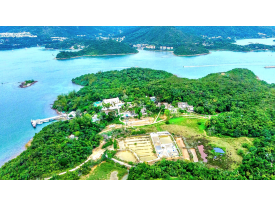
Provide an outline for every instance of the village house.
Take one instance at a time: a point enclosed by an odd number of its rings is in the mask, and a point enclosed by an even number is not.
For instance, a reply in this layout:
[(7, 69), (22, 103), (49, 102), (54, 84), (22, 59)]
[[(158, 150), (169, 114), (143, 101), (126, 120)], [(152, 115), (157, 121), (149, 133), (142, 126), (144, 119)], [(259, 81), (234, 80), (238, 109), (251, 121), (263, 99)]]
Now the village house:
[(165, 107), (165, 109), (168, 109), (168, 105), (170, 105), (166, 102), (159, 102), (157, 105), (157, 107), (161, 107), (163, 104)]
[(142, 115), (147, 115), (146, 111), (146, 107), (144, 105), (143, 108), (141, 110)]
[(194, 111), (194, 107), (192, 105), (188, 105), (188, 103), (186, 102), (178, 102), (178, 108), (185, 110), (187, 110), (189, 112), (193, 112)]
[(168, 110), (172, 113), (177, 113), (178, 109), (179, 108), (176, 108), (170, 104), (168, 106)]
[(71, 111), (67, 116), (68, 119), (72, 119), (76, 117), (76, 112), (75, 111)]
[(103, 111), (107, 114), (111, 111), (118, 110), (118, 114), (120, 109), (124, 104), (124, 102), (120, 101), (118, 97), (117, 98), (105, 99), (103, 99), (102, 104), (102, 105), (106, 104), (110, 104), (111, 106), (109, 107), (103, 106), (102, 111)]

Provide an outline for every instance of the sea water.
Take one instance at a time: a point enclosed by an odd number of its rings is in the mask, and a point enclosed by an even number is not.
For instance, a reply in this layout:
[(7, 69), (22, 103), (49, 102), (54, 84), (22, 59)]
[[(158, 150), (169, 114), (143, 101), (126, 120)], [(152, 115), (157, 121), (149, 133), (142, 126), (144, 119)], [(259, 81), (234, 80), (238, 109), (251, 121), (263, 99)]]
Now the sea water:
[[(35, 130), (31, 125), (31, 119), (40, 119), (55, 116), (56, 112), (51, 109), (51, 105), (59, 94), (63, 94), (73, 90), (78, 91), (81, 87), (72, 83), (71, 79), (78, 76), (89, 73), (95, 73), (99, 71), (118, 70), (131, 67), (141, 67), (167, 71), (181, 77), (196, 79), (203, 77), (210, 73), (225, 72), (234, 68), (247, 68), (253, 71), (261, 80), (265, 80), (269, 83), (275, 83), (275, 69), (265, 69), (264, 66), (275, 65), (275, 52), (247, 52), (213, 51), (208, 55), (189, 57), (177, 57), (171, 52), (161, 52), (140, 50), (138, 54), (117, 56), (93, 57), (86, 57), (67, 60), (55, 60), (54, 58), (59, 50), (47, 50), (41, 47), (34, 47), (34, 48), (0, 51), (0, 165), (7, 161), (21, 152), (28, 141), (45, 126), (51, 123), (45, 123), (42, 125), (38, 125)], [(32, 79), (39, 81), (29, 88), (19, 88), (19, 82)]]

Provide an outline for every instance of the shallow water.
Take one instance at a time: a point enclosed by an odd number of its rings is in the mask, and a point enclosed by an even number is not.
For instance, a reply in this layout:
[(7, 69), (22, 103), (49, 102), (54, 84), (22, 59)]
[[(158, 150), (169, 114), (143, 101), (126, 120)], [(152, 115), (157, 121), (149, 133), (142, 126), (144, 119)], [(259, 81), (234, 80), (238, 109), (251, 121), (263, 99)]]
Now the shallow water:
[[(19, 153), (24, 149), (24, 145), (38, 132), (49, 123), (45, 123), (33, 129), (30, 122), (31, 119), (39, 119), (54, 116), (57, 114), (51, 109), (51, 105), (59, 94), (66, 93), (73, 90), (78, 90), (82, 87), (72, 84), (71, 79), (80, 75), (90, 73), (94, 73), (99, 71), (118, 70), (136, 66), (168, 71), (181, 77), (192, 78), (200, 78), (205, 76), (210, 73), (223, 72), (230, 70), (237, 67), (246, 68), (250, 69), (261, 79), (271, 83), (275, 83), (275, 69), (264, 69), (264, 66), (275, 65), (275, 53), (271, 52), (256, 52), (244, 53), (240, 52), (218, 51), (212, 52), (208, 55), (189, 57), (178, 57), (169, 52), (158, 52), (141, 50), (138, 54), (118, 56), (92, 57), (86, 57), (68, 60), (63, 60), (59, 61), (54, 59), (59, 50), (46, 50), (40, 47), (5, 51), (0, 51), (0, 156), (0, 165), (7, 161)], [(39, 81), (30, 87), (26, 88), (19, 88), (19, 82), (31, 79)]]

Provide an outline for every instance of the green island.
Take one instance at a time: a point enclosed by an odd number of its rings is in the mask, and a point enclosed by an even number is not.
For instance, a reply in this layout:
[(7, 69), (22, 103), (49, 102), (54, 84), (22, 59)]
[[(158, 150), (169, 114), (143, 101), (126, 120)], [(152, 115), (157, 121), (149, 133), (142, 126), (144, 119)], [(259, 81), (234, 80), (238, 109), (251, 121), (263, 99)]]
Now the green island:
[[(128, 180), (143, 179), (170, 179), (245, 180), (254, 179), (260, 180), (275, 179), (275, 168), (273, 164), (275, 152), (275, 109), (275, 85), (259, 80), (255, 74), (247, 69), (237, 68), (227, 72), (211, 74), (199, 79), (193, 79), (181, 78), (167, 72), (145, 68), (130, 68), (119, 71), (109, 71), (83, 75), (72, 80), (74, 83), (84, 86), (77, 92), (73, 91), (67, 94), (59, 95), (54, 103), (53, 108), (66, 113), (76, 111), (76, 117), (70, 120), (55, 122), (45, 127), (33, 137), (31, 145), (17, 157), (4, 164), (0, 169), (0, 179), (108, 179), (112, 178), (120, 179), (128, 173), (125, 164), (129, 169)], [(174, 158), (159, 158), (154, 162), (138, 162), (135, 156), (124, 156), (123, 145), (128, 144), (133, 150), (144, 142), (153, 142), (152, 135), (158, 133), (168, 135), (161, 141), (177, 141), (174, 145), (180, 157)], [(125, 102), (119, 111), (113, 109), (112, 101)], [(197, 150), (200, 145), (204, 145), (204, 151), (207, 155), (207, 162), (204, 162), (202, 154)], [(157, 149), (146, 148), (151, 151), (151, 159), (157, 155)], [(182, 103), (189, 105), (187, 109), (179, 109)], [(147, 124), (140, 124), (139, 121), (147, 121), (156, 119)], [(132, 120), (136, 120), (136, 125), (127, 126)], [(125, 112), (130, 115), (136, 114), (129, 118), (123, 116)], [(219, 148), (225, 152), (221, 154), (214, 149)], [(100, 106), (94, 103), (102, 101)], [(124, 162), (119, 164), (113, 161)], [(143, 156), (136, 151), (137, 155)], [(135, 141), (134, 145), (129, 143)], [(94, 159), (97, 155), (101, 156)]]
[[(212, 33), (213, 28), (203, 27), (204, 32), (200, 33), (199, 28), (193, 27), (177, 27), (170, 26), (166, 27), (140, 27), (132, 31), (125, 34), (125, 38), (124, 42), (131, 45), (144, 44), (144, 50), (158, 50), (173, 51), (175, 55), (182, 56), (193, 56), (200, 55), (209, 54), (211, 50), (223, 50), (239, 52), (263, 51), (268, 50), (273, 51), (275, 50), (275, 46), (271, 45), (255, 44), (244, 45), (240, 45), (234, 44), (236, 41), (229, 37), (229, 36), (233, 37), (237, 34), (244, 34), (238, 32), (234, 34), (234, 32), (229, 32), (229, 30), (225, 28), (223, 29), (227, 30), (224, 35), (228, 35), (229, 38), (223, 37), (216, 38), (200, 37), (207, 35), (216, 36)], [(256, 28), (245, 28), (248, 35), (255, 36), (254, 29)], [(223, 33), (218, 26), (216, 29)], [(241, 36), (237, 35), (238, 39)], [(165, 49), (162, 49), (164, 45)]]
[(19, 87), (24, 88), (28, 87), (32, 85), (38, 81), (34, 81), (33, 79), (31, 80), (26, 80), (19, 85)]
[(195, 46), (181, 45), (183, 46), (176, 47), (175, 51), (174, 49), (174, 54), (178, 56), (186, 56), (203, 55), (211, 53), (209, 51), (209, 50), (201, 46)]
[(91, 40), (85, 48), (79, 51), (74, 52), (62, 51), (61, 52), (57, 54), (56, 59), (66, 59), (79, 57), (84, 56), (92, 56), (111, 55), (116, 55), (131, 54), (138, 53), (138, 51), (130, 46), (124, 43), (119, 42), (112, 40)]

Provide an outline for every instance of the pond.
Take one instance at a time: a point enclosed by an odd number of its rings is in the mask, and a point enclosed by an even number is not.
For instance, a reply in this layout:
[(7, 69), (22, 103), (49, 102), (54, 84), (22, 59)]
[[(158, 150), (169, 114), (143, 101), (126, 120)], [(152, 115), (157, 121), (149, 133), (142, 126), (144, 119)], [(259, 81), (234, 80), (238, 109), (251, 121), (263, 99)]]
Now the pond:
[(215, 152), (220, 153), (226, 153), (220, 148), (216, 148), (218, 147), (214, 148), (213, 148)]
[[(220, 155), (224, 154), (225, 152), (220, 148), (216, 148), (218, 147), (214, 148), (213, 148), (216, 153), (220, 153)], [(216, 159), (216, 156), (214, 156), (214, 159)]]

